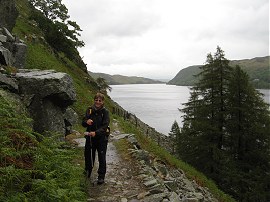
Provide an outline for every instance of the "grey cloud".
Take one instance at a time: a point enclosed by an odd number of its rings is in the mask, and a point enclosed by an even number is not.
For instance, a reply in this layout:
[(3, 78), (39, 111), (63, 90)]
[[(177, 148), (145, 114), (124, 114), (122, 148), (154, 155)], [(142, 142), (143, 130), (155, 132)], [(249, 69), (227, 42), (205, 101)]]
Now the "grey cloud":
[(141, 35), (146, 32), (150, 29), (156, 25), (157, 19), (155, 16), (152, 16), (144, 14), (143, 15), (137, 14), (132, 14), (134, 15), (125, 16), (127, 17), (121, 15), (119, 16), (110, 18), (110, 17), (106, 18), (102, 24), (98, 25), (96, 31), (95, 29), (94, 34), (97, 36), (107, 36), (124, 37), (128, 37), (137, 36)]
[(250, 58), (258, 56), (263, 56), (268, 53), (269, 31), (269, 4), (268, 0), (218, 0), (220, 1), (207, 0), (200, 4), (202, 8), (195, 9), (188, 1), (171, 0), (167, 2), (163, 0), (78, 0), (74, 1), (68, 0), (62, 0), (67, 2), (70, 6), (72, 13), (70, 13), (72, 20), (74, 20), (83, 28), (82, 40), (87, 44), (83, 51), (85, 62), (89, 64), (88, 68), (96, 68), (97, 72), (102, 72), (126, 73), (143, 74), (145, 69), (155, 75), (174, 73), (187, 66), (191, 65), (204, 63), (206, 58), (207, 53), (214, 51), (218, 44), (226, 53), (227, 59), (235, 59)]
[(87, 6), (87, 11), (83, 7), (80, 12), (85, 18), (82, 24), (89, 29), (88, 34), (94, 37), (102, 37), (106, 36), (123, 37), (137, 36), (141, 35), (146, 32), (150, 29), (159, 25), (160, 21), (159, 16), (155, 14), (150, 12), (150, 10), (146, 9), (139, 4), (133, 3), (133, 1), (120, 2), (108, 0), (100, 0), (93, 2), (95, 1), (86, 2)]

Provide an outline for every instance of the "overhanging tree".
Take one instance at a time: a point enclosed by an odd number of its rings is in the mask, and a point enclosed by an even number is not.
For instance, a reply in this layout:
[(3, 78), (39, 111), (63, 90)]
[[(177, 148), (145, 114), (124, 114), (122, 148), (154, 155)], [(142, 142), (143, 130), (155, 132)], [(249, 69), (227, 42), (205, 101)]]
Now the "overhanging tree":
[(86, 66), (80, 57), (77, 48), (85, 46), (83, 40), (79, 40), (81, 29), (79, 25), (74, 21), (69, 20), (70, 16), (68, 14), (68, 10), (64, 4), (62, 4), (62, 0), (29, 0), (30, 4), (32, 4), (34, 8), (32, 14), (30, 18), (36, 21), (38, 25), (44, 32), (46, 41), (53, 47), (56, 51), (65, 53), (67, 57), (75, 61), (79, 65), (86, 67)]
[(81, 36), (79, 32), (82, 31), (79, 25), (74, 21), (69, 20), (70, 16), (68, 14), (68, 10), (64, 4), (63, 5), (62, 0), (29, 0), (30, 3), (36, 8), (42, 12), (45, 17), (49, 19), (53, 22), (58, 25), (57, 27), (59, 28), (59, 32), (63, 33), (66, 37), (70, 39), (76, 47), (80, 47), (84, 46), (84, 42), (77, 39), (80, 35)]
[(96, 80), (100, 93), (101, 92), (105, 94), (107, 94), (107, 90), (111, 91), (112, 89), (107, 83), (105, 79), (101, 77), (98, 77)]

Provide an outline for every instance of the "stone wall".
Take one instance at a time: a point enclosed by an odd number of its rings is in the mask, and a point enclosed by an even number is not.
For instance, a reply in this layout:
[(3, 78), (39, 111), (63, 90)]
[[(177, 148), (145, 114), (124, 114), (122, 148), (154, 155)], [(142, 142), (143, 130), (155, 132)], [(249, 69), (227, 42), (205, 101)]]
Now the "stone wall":
[(171, 138), (170, 137), (156, 131), (155, 128), (152, 127), (148, 125), (135, 116), (136, 115), (129, 112), (122, 108), (118, 103), (114, 102), (115, 106), (113, 109), (112, 113), (122, 117), (134, 125), (143, 132), (144, 135), (150, 138), (155, 141), (158, 145), (162, 147), (172, 154), (173, 154), (174, 150), (174, 144)]

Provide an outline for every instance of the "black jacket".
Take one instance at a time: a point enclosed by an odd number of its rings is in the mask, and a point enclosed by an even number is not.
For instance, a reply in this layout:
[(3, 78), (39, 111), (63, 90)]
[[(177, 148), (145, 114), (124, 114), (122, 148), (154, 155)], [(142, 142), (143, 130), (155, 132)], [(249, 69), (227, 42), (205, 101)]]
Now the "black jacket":
[[(97, 109), (93, 106), (91, 107), (90, 107), (86, 110), (85, 117), (84, 117), (82, 122), (82, 126), (87, 128), (86, 131), (89, 132), (96, 132), (96, 136), (93, 138), (101, 139), (99, 138), (103, 139), (102, 137), (106, 136), (106, 132), (109, 126), (110, 121), (109, 114), (108, 110), (104, 107)], [(85, 122), (89, 119), (91, 119), (93, 120), (93, 124), (91, 125), (89, 125)]]

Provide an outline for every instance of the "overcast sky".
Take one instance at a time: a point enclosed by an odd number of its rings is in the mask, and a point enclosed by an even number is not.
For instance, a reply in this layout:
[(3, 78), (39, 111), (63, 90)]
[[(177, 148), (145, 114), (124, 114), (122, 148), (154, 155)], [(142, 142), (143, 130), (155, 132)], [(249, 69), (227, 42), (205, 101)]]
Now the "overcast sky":
[(89, 71), (130, 76), (140, 76), (155, 79), (172, 79), (181, 69), (193, 65), (204, 64), (208, 53), (215, 53), (217, 45), (225, 52), (225, 57), (230, 60), (250, 59), (256, 57), (260, 57), (269, 55), (269, 0), (263, 0), (145, 0), (63, 0), (63, 2), (69, 10), (70, 19), (77, 22), (83, 31), (81, 33), (81, 38), (85, 43), (85, 47), (78, 50), (87, 66)]

